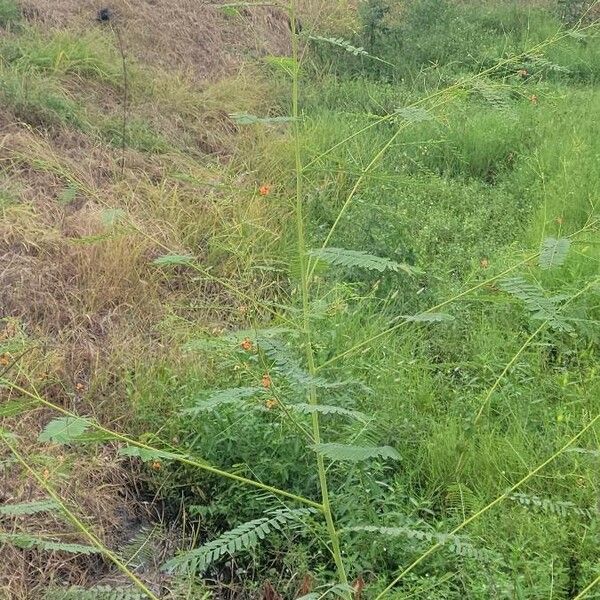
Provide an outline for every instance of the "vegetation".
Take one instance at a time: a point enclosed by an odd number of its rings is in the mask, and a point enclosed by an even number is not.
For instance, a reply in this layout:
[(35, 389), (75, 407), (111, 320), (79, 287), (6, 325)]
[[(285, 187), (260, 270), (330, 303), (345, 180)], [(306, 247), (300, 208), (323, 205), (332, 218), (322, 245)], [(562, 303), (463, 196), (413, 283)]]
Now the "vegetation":
[(600, 38), (598, 3), (456, 2), (450, 0), (372, 1), (323, 9), (306, 0), (280, 8), (228, 5), (219, 14), (233, 31), (256, 30), (261, 10), (288, 32), (290, 46), (276, 55), (259, 35), (236, 71), (201, 83), (184, 66), (145, 62), (118, 14), (105, 23), (45, 27), (13, 0), (0, 0), (0, 92), (6, 135), (0, 151), (0, 207), (3, 256), (0, 345), (0, 456), (4, 482), (0, 507), (0, 593), (12, 598), (325, 598), (382, 599), (595, 598), (599, 592), (598, 531), (600, 403), (599, 346)]

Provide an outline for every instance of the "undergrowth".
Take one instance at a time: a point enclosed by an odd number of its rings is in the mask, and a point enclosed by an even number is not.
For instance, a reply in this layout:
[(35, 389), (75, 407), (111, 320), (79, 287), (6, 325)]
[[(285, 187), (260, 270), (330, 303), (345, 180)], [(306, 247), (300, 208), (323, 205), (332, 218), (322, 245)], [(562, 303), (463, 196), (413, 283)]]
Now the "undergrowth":
[[(291, 56), (268, 57), (247, 68), (252, 75), (202, 88), (130, 60), (126, 137), (120, 128), (125, 78), (113, 29), (98, 29), (84, 36), (23, 24), (11, 31), (19, 16), (0, 3), (2, 80), (0, 91), (14, 127), (3, 166), (2, 208), (7, 249), (29, 265), (34, 278), (45, 264), (69, 312), (35, 289), (30, 310), (11, 303), (0, 340), (3, 469), (12, 479), (26, 477), (36, 496), (0, 504), (3, 544), (35, 565), (41, 552), (101, 561), (116, 582), (52, 578), (34, 589), (48, 598), (208, 598), (212, 597), (325, 598), (592, 598), (597, 591), (599, 346), (598, 191), (600, 46), (592, 5), (567, 13), (509, 3), (475, 5), (434, 0), (399, 3), (371, 0), (362, 4), (360, 29), (346, 38), (302, 27), (296, 2), (286, 8), (291, 36)], [(88, 462), (112, 460), (132, 476), (137, 495), (160, 507), (155, 529), (124, 545), (96, 532), (68, 486), (78, 478), (76, 456)], [(66, 354), (78, 335), (89, 347), (103, 339), (112, 350), (74, 368), (53, 371), (52, 344)], [(62, 136), (79, 136), (107, 162), (103, 173), (87, 169), (55, 143)], [(58, 188), (50, 202), (23, 192), (34, 172)], [(63, 248), (69, 248), (71, 274), (55, 269)], [(18, 427), (35, 417), (35, 435)], [(161, 559), (150, 566), (148, 544)], [(224, 7), (235, 24), (237, 7)]]

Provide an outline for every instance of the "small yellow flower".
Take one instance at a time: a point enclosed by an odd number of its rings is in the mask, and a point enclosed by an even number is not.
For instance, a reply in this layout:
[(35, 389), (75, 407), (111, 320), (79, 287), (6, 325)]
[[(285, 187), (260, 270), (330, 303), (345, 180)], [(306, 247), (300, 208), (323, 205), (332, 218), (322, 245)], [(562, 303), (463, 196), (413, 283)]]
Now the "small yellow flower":
[(50, 476), (50, 472), (48, 468), (44, 468), (43, 473), (42, 471), (42, 476), (44, 480), (48, 480)]
[(265, 403), (265, 405), (268, 410), (272, 410), (274, 408), (278, 405), (278, 400), (274, 398), (269, 398)]
[(485, 257), (484, 257), (480, 259), (480, 264), (481, 268), (486, 269), (489, 267), (489, 259)]
[(10, 355), (7, 353), (2, 353), (4, 354), (0, 355), (0, 366), (7, 366), (10, 362)]
[(162, 468), (162, 465), (160, 461), (156, 460), (151, 463), (151, 467), (153, 470), (158, 471)]

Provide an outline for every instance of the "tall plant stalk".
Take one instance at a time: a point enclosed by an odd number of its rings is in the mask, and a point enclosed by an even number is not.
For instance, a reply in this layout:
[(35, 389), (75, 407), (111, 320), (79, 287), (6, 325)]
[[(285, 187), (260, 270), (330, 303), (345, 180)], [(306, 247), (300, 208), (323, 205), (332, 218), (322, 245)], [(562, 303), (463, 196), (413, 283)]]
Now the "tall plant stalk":
[[(289, 15), (292, 45), (292, 57), (295, 64), (292, 75), (292, 113), (294, 128), (295, 182), (295, 214), (297, 238), (297, 248), (300, 271), (300, 289), (302, 304), (302, 335), (308, 370), (311, 376), (315, 377), (317, 371), (312, 346), (309, 294), (309, 265), (307, 260), (303, 202), (304, 198), (303, 187), (303, 174), (299, 117), (299, 89), (300, 57), (298, 39), (296, 1), (292, 0), (289, 6)], [(335, 563), (339, 583), (348, 586), (348, 580), (342, 556), (339, 538), (332, 512), (326, 471), (323, 454), (316, 452), (316, 461), (323, 513), (331, 545), (331, 550)], [(316, 445), (321, 444), (320, 421), (318, 410), (312, 413), (312, 437)], [(308, 402), (312, 405), (318, 405), (318, 398), (315, 385), (311, 384), (308, 391)]]

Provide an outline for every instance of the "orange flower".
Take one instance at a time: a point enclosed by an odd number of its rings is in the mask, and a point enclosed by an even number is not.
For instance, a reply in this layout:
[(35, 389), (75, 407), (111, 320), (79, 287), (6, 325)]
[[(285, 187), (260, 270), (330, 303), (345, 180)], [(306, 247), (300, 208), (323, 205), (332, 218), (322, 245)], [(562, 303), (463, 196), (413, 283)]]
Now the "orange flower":
[(248, 351), (252, 350), (253, 346), (252, 342), (251, 341), (249, 338), (246, 338), (242, 341), (241, 345), (242, 349), (246, 351)]
[(259, 189), (259, 194), (262, 196), (268, 196), (271, 190), (271, 187), (272, 186), (264, 184), (266, 185), (262, 185)]
[(269, 398), (265, 403), (266, 408), (269, 410), (273, 409), (274, 408), (278, 405), (278, 403), (277, 399), (273, 398)]
[(272, 381), (269, 375), (270, 374), (263, 374), (261, 382), (263, 387), (268, 389), (269, 388), (271, 387), (272, 383)]
[(156, 471), (160, 470), (162, 466), (160, 461), (156, 460), (151, 463), (151, 468)]
[(480, 259), (480, 264), (481, 268), (486, 269), (489, 267), (489, 262), (488, 258), (484, 257)]
[(538, 98), (535, 94), (531, 96), (530, 95), (529, 99), (532, 104), (537, 104), (538, 102)]
[(2, 353), (4, 354), (0, 355), (0, 365), (3, 366), (7, 366), (10, 362), (10, 355), (7, 353)]

